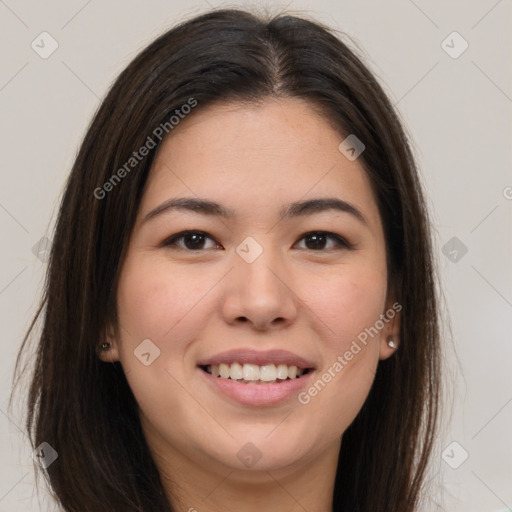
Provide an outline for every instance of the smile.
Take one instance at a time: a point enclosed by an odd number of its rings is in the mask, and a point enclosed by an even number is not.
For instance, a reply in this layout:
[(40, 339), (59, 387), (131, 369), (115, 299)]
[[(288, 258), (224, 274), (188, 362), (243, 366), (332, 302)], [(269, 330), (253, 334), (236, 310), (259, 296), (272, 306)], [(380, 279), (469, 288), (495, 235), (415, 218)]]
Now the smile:
[(282, 364), (276, 365), (272, 363), (263, 365), (260, 365), (248, 363), (242, 364), (235, 362), (231, 364), (224, 363), (202, 366), (202, 369), (214, 377), (223, 379), (227, 379), (246, 384), (259, 384), (257, 385), (281, 383), (287, 380), (299, 378), (308, 373), (309, 368), (299, 368), (294, 365), (290, 365)]
[[(224, 377), (220, 375), (221, 365), (199, 366), (198, 370), (208, 386), (208, 390), (212, 391), (215, 395), (236, 404), (254, 407), (263, 407), (274, 406), (292, 399), (310, 385), (312, 377), (316, 372), (312, 369), (305, 369), (284, 365), (264, 365), (260, 366), (246, 363), (242, 366), (236, 362), (229, 365), (222, 365), (222, 370)], [(234, 365), (234, 377), (242, 375), (241, 379), (232, 379), (231, 374)], [(286, 378), (278, 378), (285, 375), (285, 368), (287, 372)], [(275, 378), (268, 380), (262, 380), (271, 378), (275, 373)], [(274, 366), (274, 369), (270, 368), (266, 369), (267, 366)]]

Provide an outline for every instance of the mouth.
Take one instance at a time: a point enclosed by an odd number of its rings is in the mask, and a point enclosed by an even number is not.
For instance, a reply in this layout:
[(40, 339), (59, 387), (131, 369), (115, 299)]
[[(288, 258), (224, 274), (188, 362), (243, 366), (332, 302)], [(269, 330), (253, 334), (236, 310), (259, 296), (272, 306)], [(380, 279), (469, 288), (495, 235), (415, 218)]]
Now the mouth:
[(314, 370), (313, 368), (303, 368), (293, 365), (279, 364), (277, 365), (273, 364), (258, 365), (256, 364), (235, 362), (230, 364), (224, 363), (208, 365), (198, 365), (201, 370), (215, 378), (224, 380), (233, 381), (241, 384), (250, 385), (269, 385), (278, 384), (303, 378)]
[(197, 371), (203, 376), (206, 386), (217, 395), (239, 405), (254, 407), (276, 407), (285, 402), (290, 403), (303, 389), (310, 386), (316, 372), (313, 367), (299, 367), (282, 363), (257, 365), (256, 364), (231, 362), (233, 363), (207, 364), (197, 364)]
[(298, 355), (286, 350), (276, 349), (263, 351), (248, 347), (241, 347), (232, 350), (208, 356), (196, 362), (197, 371), (204, 377), (203, 381), (209, 390), (233, 403), (254, 407), (267, 407), (278, 406), (284, 402), (289, 402), (303, 389), (310, 385), (316, 373), (316, 364), (313, 359)]

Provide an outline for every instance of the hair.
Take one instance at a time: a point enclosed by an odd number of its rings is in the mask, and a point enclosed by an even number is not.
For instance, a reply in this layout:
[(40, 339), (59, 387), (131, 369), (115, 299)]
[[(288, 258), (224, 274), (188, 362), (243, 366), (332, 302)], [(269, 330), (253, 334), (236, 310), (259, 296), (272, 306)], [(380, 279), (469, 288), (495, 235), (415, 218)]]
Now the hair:
[[(40, 322), (26, 410), (26, 430), (34, 447), (46, 441), (58, 451), (58, 460), (43, 472), (59, 505), (67, 512), (172, 511), (140, 424), (137, 404), (119, 362), (103, 363), (97, 355), (97, 347), (104, 339), (108, 324), (117, 326), (116, 292), (119, 273), (151, 166), (162, 139), (154, 135), (182, 105), (197, 101), (193, 116), (208, 104), (232, 102), (258, 104), (275, 97), (304, 99), (344, 136), (355, 134), (366, 146), (359, 160), (369, 177), (383, 223), (386, 242), (389, 286), (401, 306), (400, 345), (392, 357), (379, 362), (373, 385), (360, 412), (343, 435), (335, 480), (333, 512), (413, 512), (421, 500), (438, 423), (440, 397), (440, 353), (438, 303), (430, 226), (419, 174), (410, 144), (395, 109), (372, 73), (334, 30), (312, 20), (283, 13), (268, 17), (237, 9), (217, 9), (186, 20), (162, 34), (134, 58), (114, 82), (88, 128), (67, 181), (58, 216), (41, 302), (20, 347), (15, 372), (19, 380), (22, 355), (29, 349), (27, 341)], [(97, 191), (130, 160), (134, 151), (148, 143), (149, 137), (157, 143), (125, 178), (114, 183), (116, 189), (99, 199)]]

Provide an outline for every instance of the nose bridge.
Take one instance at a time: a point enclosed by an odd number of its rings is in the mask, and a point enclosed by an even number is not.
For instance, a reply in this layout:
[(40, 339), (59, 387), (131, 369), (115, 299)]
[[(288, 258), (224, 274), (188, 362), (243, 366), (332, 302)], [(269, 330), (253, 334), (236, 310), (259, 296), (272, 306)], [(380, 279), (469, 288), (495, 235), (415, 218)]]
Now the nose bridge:
[(296, 314), (294, 294), (287, 284), (287, 273), (285, 264), (280, 260), (279, 251), (273, 249), (271, 245), (271, 237), (259, 236), (257, 241), (255, 237), (247, 237), (236, 249), (234, 256), (234, 266), (232, 278), (235, 282), (227, 302), (226, 314), (232, 322), (241, 316), (256, 326), (265, 327), (277, 319), (291, 321)]
[(240, 278), (242, 286), (250, 295), (251, 289), (261, 293), (281, 294), (281, 287), (284, 285), (278, 277), (279, 273), (284, 273), (282, 262), (279, 261), (278, 251), (273, 248), (271, 244), (271, 236), (258, 235), (258, 240), (251, 236), (246, 238), (236, 249), (235, 265)]

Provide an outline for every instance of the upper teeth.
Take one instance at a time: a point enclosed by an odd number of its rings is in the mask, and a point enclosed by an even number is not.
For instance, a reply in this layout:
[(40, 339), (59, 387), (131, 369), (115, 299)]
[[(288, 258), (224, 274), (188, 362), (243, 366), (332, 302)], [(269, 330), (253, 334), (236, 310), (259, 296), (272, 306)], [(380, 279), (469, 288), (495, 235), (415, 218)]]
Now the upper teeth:
[(283, 380), (288, 378), (293, 379), (302, 376), (305, 370), (296, 366), (289, 366), (285, 364), (281, 364), (277, 365), (271, 364), (259, 366), (254, 364), (246, 364), (242, 365), (238, 363), (234, 363), (230, 365), (222, 363), (218, 365), (207, 366), (207, 371), (216, 377), (229, 378), (233, 380), (264, 381), (275, 381), (277, 378)]

